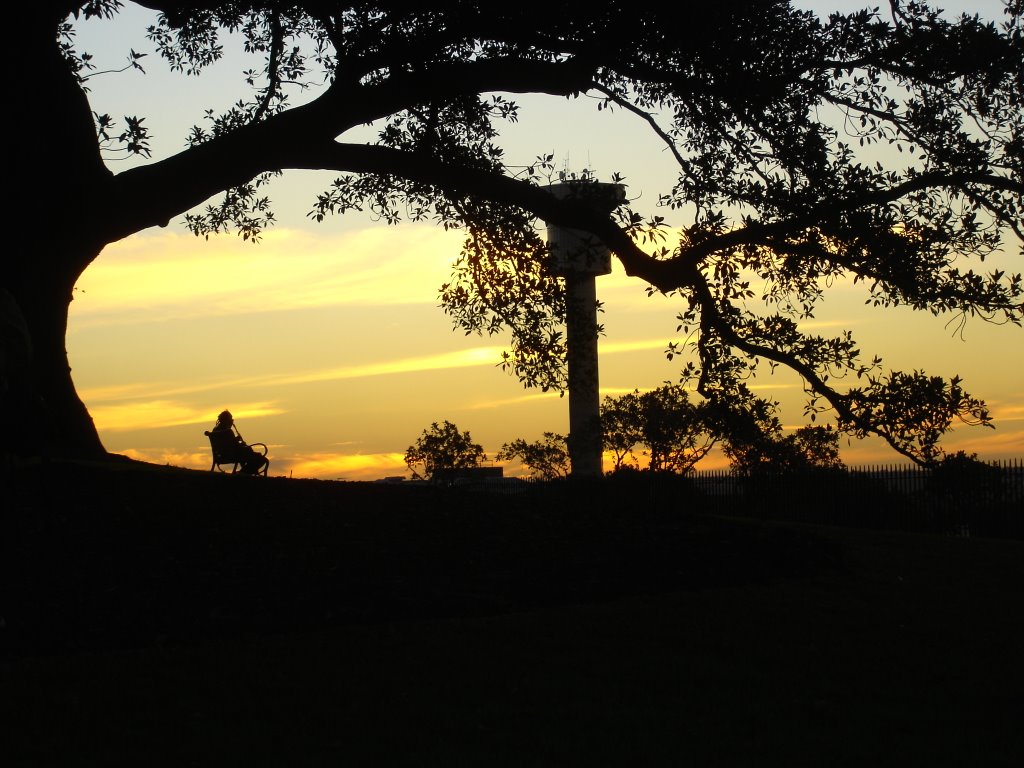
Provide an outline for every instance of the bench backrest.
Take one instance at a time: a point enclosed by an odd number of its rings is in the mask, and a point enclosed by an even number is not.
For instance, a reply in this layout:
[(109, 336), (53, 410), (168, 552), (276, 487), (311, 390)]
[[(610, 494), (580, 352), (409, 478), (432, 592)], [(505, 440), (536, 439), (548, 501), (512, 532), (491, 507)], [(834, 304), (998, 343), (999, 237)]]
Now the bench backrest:
[(210, 442), (214, 460), (218, 463), (230, 463), (239, 461), (241, 456), (240, 446), (234, 434), (229, 430), (216, 430), (207, 432)]

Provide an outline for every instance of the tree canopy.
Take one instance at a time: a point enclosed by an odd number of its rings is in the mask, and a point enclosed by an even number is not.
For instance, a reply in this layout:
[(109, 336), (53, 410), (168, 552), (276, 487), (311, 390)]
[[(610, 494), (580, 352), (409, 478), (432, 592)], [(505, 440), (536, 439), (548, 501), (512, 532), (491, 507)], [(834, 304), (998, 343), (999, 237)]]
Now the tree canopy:
[(494, 458), (499, 461), (518, 460), (531, 471), (532, 476), (545, 480), (553, 480), (570, 476), (571, 467), (566, 436), (551, 432), (545, 432), (541, 439), (529, 442), (522, 438), (504, 443)]
[(743, 475), (758, 475), (767, 472), (783, 473), (796, 471), (841, 469), (845, 466), (839, 455), (839, 433), (830, 426), (806, 425), (786, 435), (770, 403), (762, 401), (738, 413), (734, 408), (731, 413), (717, 419), (717, 427), (721, 432), (723, 450), (734, 472)]
[(481, 445), (474, 443), (468, 431), (460, 431), (454, 423), (446, 420), (441, 424), (435, 422), (407, 449), (404, 459), (411, 472), (414, 479), (431, 480), (441, 473), (478, 467), (487, 457)]
[(655, 389), (642, 393), (638, 390), (617, 397), (605, 396), (601, 409), (604, 448), (613, 456), (613, 471), (626, 467), (639, 468), (639, 461), (633, 452), (640, 445), (647, 458), (647, 469), (652, 472), (687, 473), (706, 455), (719, 439), (713, 422), (709, 417), (709, 405), (705, 403), (694, 404), (682, 386), (669, 383)]
[[(265, 182), (290, 169), (335, 170), (338, 178), (309, 203), (313, 219), (369, 208), (389, 222), (427, 220), (466, 232), (465, 246), (440, 297), (457, 328), (484, 333), (512, 330), (505, 365), (529, 386), (564, 387), (563, 285), (546, 267), (540, 221), (586, 230), (606, 242), (627, 273), (677, 302), (679, 337), (666, 352), (680, 357), (681, 379), (709, 399), (738, 397), (761, 362), (789, 366), (806, 384), (808, 414), (830, 412), (843, 433), (881, 435), (897, 452), (926, 463), (941, 454), (934, 443), (956, 420), (989, 425), (988, 408), (953, 379), (891, 369), (876, 357), (864, 356), (850, 333), (824, 338), (805, 328), (829, 288), (846, 279), (865, 284), (871, 304), (1021, 325), (1024, 288), (1020, 275), (984, 267), (984, 258), (1024, 237), (1024, 68), (1023, 2), (1006, 0), (1004, 19), (950, 18), (919, 0), (891, 0), (887, 9), (819, 17), (781, 0), (700, 4), (679, 25), (674, 7), (613, 2), (492, 4), (472, 1), (340, 3), (329, 0), (140, 0), (161, 16), (146, 34), (170, 68), (196, 76), (222, 55), (227, 36), (263, 57), (263, 67), (243, 74), (234, 106), (194, 127), (182, 152), (113, 173), (102, 158), (112, 148), (145, 160), (150, 139), (144, 115), (117, 120), (90, 110), (87, 79), (96, 62), (75, 47), (74, 20), (117, 15), (119, 0), (39, 0), (8, 11), (28, 76), (16, 78), (12, 102), (31, 119), (38, 152), (14, 152), (14, 221), (40, 238), (34, 255), (8, 258), (3, 280), (32, 335), (32, 402), (43, 408), (52, 449), (88, 455), (103, 449), (74, 387), (64, 348), (68, 306), (75, 281), (108, 243), (181, 216), (196, 235), (232, 230), (253, 239), (274, 220)], [(555, 169), (544, 155), (526, 169), (506, 167), (500, 141), (502, 124), (522, 118), (513, 96), (522, 92), (565, 98), (593, 97), (595, 112), (622, 111), (644, 124), (677, 168), (674, 186), (655, 191), (661, 210), (643, 213), (626, 204), (608, 215), (544, 190)], [(316, 97), (292, 106), (290, 85), (323, 84)], [(374, 142), (348, 140), (349, 133), (370, 123), (379, 128)]]

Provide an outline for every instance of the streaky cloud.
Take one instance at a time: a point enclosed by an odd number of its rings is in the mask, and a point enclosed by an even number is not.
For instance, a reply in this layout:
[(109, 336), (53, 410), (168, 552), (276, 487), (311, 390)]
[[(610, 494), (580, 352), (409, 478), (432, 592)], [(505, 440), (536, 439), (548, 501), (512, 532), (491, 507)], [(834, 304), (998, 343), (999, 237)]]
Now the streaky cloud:
[(286, 474), (315, 479), (341, 479), (355, 481), (375, 480), (387, 476), (405, 475), (408, 470), (402, 453), (356, 454), (332, 453), (317, 453), (278, 457), (275, 462), (278, 468)]
[(164, 402), (167, 398), (221, 390), (232, 391), (242, 388), (271, 388), (278, 386), (331, 381), (367, 377), (404, 374), (500, 364), (502, 348), (495, 346), (486, 346), (359, 365), (281, 374), (226, 378), (195, 384), (171, 384), (164, 382), (141, 383), (82, 389), (80, 394), (89, 404), (92, 413), (107, 406), (91, 404), (110, 400), (125, 400), (131, 398), (149, 398)]
[[(224, 407), (199, 407), (173, 400), (151, 400), (124, 404), (94, 406), (89, 409), (99, 430), (106, 432), (139, 431), (206, 423), (212, 426), (218, 412)], [(266, 402), (254, 403), (242, 403), (231, 407), (235, 418), (251, 418), (278, 415), (286, 411)]]
[(226, 234), (203, 240), (181, 233), (165, 232), (135, 236), (108, 247), (79, 283), (71, 312), (75, 327), (120, 324), (143, 315), (148, 319), (182, 319), (343, 305), (377, 305), (436, 304), (438, 287), (450, 275), (450, 266), (459, 253), (461, 237), (425, 224), (416, 237), (398, 236), (384, 228), (374, 227), (329, 235), (294, 229), (267, 231), (257, 246)]

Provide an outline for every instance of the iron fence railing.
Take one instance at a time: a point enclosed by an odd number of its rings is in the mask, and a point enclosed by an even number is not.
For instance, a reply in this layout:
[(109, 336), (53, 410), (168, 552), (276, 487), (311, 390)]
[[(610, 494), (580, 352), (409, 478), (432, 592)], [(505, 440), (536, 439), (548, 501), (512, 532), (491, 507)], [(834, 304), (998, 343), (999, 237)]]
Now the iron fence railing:
[(744, 476), (727, 469), (698, 471), (687, 475), (651, 475), (645, 472), (623, 473), (588, 482), (558, 481), (534, 481), (506, 478), (486, 483), (455, 486), (452, 491), (557, 497), (558, 503), (574, 505), (655, 504), (663, 508), (775, 520), (881, 529), (939, 533), (944, 535), (1024, 538), (1024, 459), (948, 464), (931, 469), (910, 465), (876, 464), (839, 469)]

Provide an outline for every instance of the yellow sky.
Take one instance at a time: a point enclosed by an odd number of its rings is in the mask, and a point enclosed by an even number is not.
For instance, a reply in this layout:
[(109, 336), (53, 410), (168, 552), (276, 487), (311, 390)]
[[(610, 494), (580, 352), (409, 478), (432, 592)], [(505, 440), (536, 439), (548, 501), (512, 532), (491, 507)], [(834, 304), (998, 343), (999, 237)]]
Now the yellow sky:
[[(454, 333), (435, 299), (462, 241), (458, 234), (420, 225), (394, 228), (374, 226), (322, 237), (304, 230), (276, 229), (256, 246), (229, 235), (204, 241), (174, 230), (151, 230), (111, 246), (81, 280), (72, 306), (68, 344), (76, 382), (109, 450), (161, 463), (208, 468), (209, 450), (204, 433), (221, 409), (231, 409), (245, 438), (271, 445), (272, 473), (303, 477), (367, 479), (406, 474), (403, 452), (432, 421), (452, 420), (494, 454), (505, 441), (567, 431), (567, 400), (527, 389), (497, 367), (505, 340)], [(891, 364), (965, 376), (969, 389), (990, 401), (999, 430), (958, 430), (947, 443), (993, 458), (1024, 455), (1024, 390), (1018, 382), (1019, 363), (1007, 353), (1020, 329), (972, 324), (960, 340), (932, 316), (864, 311), (859, 291), (840, 287), (812, 327), (824, 335), (852, 326), (866, 351), (883, 353)], [(678, 364), (668, 362), (662, 352), (674, 335), (674, 310), (670, 299), (646, 296), (642, 286), (617, 271), (597, 281), (606, 332), (600, 343), (602, 395), (650, 388), (677, 377)], [(802, 395), (797, 378), (783, 373), (757, 380), (759, 393), (781, 401), (789, 425), (801, 424)], [(848, 462), (897, 459), (885, 446), (869, 441), (843, 447)]]
[[(109, 450), (161, 463), (208, 469), (210, 448), (203, 434), (223, 408), (231, 409), (245, 439), (270, 445), (271, 474), (327, 478), (368, 479), (407, 474), (401, 455), (432, 421), (452, 420), (493, 455), (505, 441), (567, 431), (567, 400), (526, 389), (497, 367), (505, 339), (469, 337), (454, 331), (437, 304), (437, 293), (461, 247), (461, 234), (422, 224), (390, 227), (360, 215), (313, 225), (306, 216), (315, 194), (333, 174), (290, 173), (272, 188), (279, 223), (256, 246), (232, 235), (202, 240), (189, 235), (179, 221), (110, 245), (81, 279), (71, 310), (68, 349), (75, 381)], [(823, 335), (853, 329), (866, 356), (880, 353), (892, 367), (963, 376), (968, 390), (988, 401), (997, 420), (997, 430), (960, 429), (946, 441), (947, 448), (974, 451), (986, 459), (1024, 456), (1024, 386), (1021, 382), (1021, 329), (972, 323), (958, 339), (942, 318), (864, 308), (864, 293), (849, 286), (831, 292), (815, 322)], [(569, 169), (624, 173), (635, 207), (651, 214), (657, 195), (672, 183), (672, 166), (636, 119), (622, 112), (600, 116), (565, 100), (516, 97), (525, 106), (521, 120), (503, 132), (510, 165), (550, 151)], [(602, 393), (611, 394), (649, 388), (677, 379), (679, 364), (667, 362), (662, 352), (674, 335), (676, 309), (668, 299), (645, 296), (643, 285), (616, 272), (597, 281), (607, 335), (600, 342)], [(153, 133), (154, 157), (175, 153), (204, 108), (234, 102), (238, 91), (217, 90), (218, 78), (236, 77), (242, 66), (230, 59), (208, 77), (183, 83), (152, 56), (144, 61), (148, 72), (106, 76), (89, 83), (96, 112), (145, 115)], [(149, 51), (139, 32), (151, 17), (131, 5), (120, 22), (136, 34), (112, 38), (98, 21), (79, 25), (81, 48), (97, 55), (112, 50), (97, 66), (112, 69), (128, 46)], [(757, 380), (760, 394), (782, 401), (787, 425), (802, 424), (802, 396), (796, 376), (783, 373)], [(843, 447), (849, 464), (901, 458), (874, 440)], [(805, 2), (805, 6), (849, 6), (849, 2)], [(128, 167), (111, 159), (114, 171)]]

